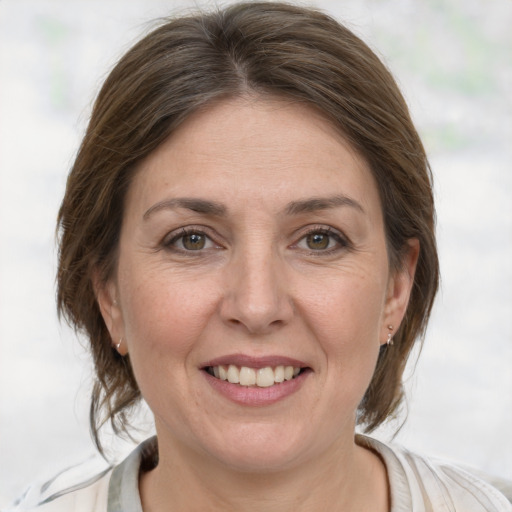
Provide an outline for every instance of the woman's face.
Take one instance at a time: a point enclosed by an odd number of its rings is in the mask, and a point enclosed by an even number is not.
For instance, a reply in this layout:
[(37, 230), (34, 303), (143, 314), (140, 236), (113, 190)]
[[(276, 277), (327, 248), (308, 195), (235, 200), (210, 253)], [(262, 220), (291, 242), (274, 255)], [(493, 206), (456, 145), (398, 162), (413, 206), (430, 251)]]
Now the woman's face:
[(397, 328), (407, 303), (414, 266), (414, 256), (401, 273), (390, 274), (379, 195), (368, 166), (319, 114), (308, 107), (269, 99), (237, 99), (219, 103), (190, 117), (175, 133), (141, 164), (127, 194), (116, 277), (98, 294), (103, 313), (114, 340), (124, 339), (121, 351), (128, 351), (141, 392), (154, 414), (161, 449), (179, 450), (243, 470), (278, 469), (305, 462), (352, 444), (356, 409), (371, 379), (381, 344), (386, 341), (389, 323)]

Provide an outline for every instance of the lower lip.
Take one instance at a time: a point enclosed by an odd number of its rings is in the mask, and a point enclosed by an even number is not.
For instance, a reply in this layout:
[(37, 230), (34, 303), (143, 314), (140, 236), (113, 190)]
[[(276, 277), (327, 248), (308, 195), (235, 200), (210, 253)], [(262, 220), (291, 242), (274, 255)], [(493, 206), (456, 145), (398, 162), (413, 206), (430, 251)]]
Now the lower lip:
[(212, 386), (214, 390), (230, 400), (238, 404), (248, 406), (258, 407), (270, 405), (280, 401), (297, 392), (309, 375), (310, 371), (306, 370), (291, 380), (282, 382), (269, 387), (243, 386), (219, 379), (211, 375), (207, 371), (202, 371), (208, 383)]

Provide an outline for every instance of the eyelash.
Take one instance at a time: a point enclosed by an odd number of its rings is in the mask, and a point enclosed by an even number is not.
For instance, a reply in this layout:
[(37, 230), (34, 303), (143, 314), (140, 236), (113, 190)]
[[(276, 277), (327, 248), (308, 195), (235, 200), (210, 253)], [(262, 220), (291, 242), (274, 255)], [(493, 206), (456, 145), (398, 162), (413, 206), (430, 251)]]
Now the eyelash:
[[(350, 249), (351, 245), (348, 239), (337, 231), (330, 227), (320, 226), (313, 226), (303, 232), (297, 242), (292, 244), (291, 248), (302, 250), (313, 256), (318, 257), (330, 255), (342, 250)], [(216, 243), (204, 227), (187, 226), (179, 229), (171, 233), (163, 240), (162, 245), (165, 249), (188, 255), (199, 255), (210, 249), (218, 249), (223, 247), (220, 244)], [(307, 240), (308, 237), (316, 234), (329, 236), (328, 245), (334, 240), (335, 244), (334, 247), (328, 247), (324, 249), (312, 249), (298, 247), (300, 243)], [(177, 242), (193, 235), (197, 235), (204, 238), (206, 244), (212, 244), (214, 247), (202, 247), (195, 250), (177, 246)]]
[(335, 242), (335, 246), (324, 249), (310, 249), (304, 248), (310, 255), (318, 257), (330, 255), (340, 251), (350, 249), (351, 247), (350, 241), (344, 236), (336, 230), (330, 227), (320, 226), (312, 226), (303, 234), (297, 242), (292, 245), (292, 247), (298, 247), (300, 242), (307, 240), (308, 237), (316, 234), (325, 235)]
[[(207, 250), (214, 248), (221, 248), (223, 247), (216, 243), (203, 227), (186, 226), (171, 233), (165, 237), (162, 243), (163, 247), (168, 250), (189, 255), (194, 255), (194, 253), (200, 254)], [(205, 243), (210, 243), (215, 247), (200, 248), (196, 250), (183, 248), (177, 246), (177, 241), (193, 235), (203, 236), (206, 241)]]

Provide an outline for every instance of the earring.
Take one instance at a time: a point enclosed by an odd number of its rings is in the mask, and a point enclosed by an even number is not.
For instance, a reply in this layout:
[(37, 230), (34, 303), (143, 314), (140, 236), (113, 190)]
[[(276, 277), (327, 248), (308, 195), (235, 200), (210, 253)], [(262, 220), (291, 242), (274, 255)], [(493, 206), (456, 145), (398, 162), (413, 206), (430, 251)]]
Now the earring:
[(119, 351), (121, 345), (123, 340), (123, 337), (121, 337), (119, 341), (115, 346), (116, 350)]
[(393, 327), (392, 325), (388, 325), (388, 328), (390, 332), (387, 335), (386, 345), (393, 345), (393, 334), (392, 336)]

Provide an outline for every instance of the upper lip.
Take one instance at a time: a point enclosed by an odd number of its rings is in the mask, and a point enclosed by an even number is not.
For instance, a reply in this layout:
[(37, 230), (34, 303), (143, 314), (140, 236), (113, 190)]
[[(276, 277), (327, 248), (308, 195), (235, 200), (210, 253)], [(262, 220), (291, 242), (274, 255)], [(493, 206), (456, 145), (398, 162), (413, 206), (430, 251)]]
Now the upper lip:
[(287, 366), (292, 366), (298, 368), (304, 368), (309, 366), (302, 361), (289, 357), (276, 355), (260, 356), (254, 356), (243, 354), (231, 354), (229, 355), (221, 356), (208, 361), (201, 365), (202, 368), (233, 364), (242, 368), (242, 366), (256, 369), (268, 367)]

